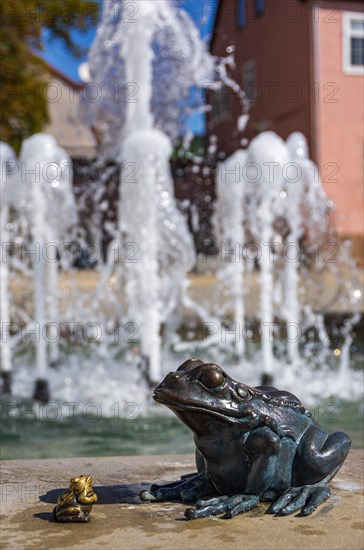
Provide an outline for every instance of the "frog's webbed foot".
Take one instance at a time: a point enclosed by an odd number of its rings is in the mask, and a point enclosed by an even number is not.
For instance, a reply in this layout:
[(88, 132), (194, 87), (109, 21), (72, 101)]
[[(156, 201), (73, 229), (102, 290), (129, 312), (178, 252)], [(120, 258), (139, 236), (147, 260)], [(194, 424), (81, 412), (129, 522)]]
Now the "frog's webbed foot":
[(196, 508), (187, 508), (185, 512), (186, 519), (195, 519), (215, 515), (224, 514), (223, 519), (229, 519), (236, 515), (246, 512), (256, 507), (259, 501), (259, 497), (254, 495), (236, 495), (232, 496), (221, 496), (206, 500), (198, 500), (196, 503)]
[(185, 476), (179, 481), (170, 483), (163, 485), (153, 484), (149, 491), (143, 491), (138, 495), (142, 501), (147, 501), (152, 502), (157, 501), (180, 500), (187, 502), (194, 502), (203, 494), (206, 483), (206, 478), (205, 474), (196, 474), (194, 475), (189, 475)]
[(267, 513), (282, 515), (287, 515), (295, 512), (299, 510), (302, 515), (307, 516), (314, 512), (317, 508), (320, 505), (328, 499), (331, 493), (330, 488), (326, 485), (316, 486), (294, 487), (289, 489), (284, 493), (268, 508)]

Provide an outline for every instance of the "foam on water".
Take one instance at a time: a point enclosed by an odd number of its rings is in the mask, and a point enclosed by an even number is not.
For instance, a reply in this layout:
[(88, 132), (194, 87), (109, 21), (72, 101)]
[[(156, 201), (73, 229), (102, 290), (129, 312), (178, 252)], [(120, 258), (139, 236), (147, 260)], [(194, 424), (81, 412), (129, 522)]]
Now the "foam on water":
[[(138, 366), (139, 356), (137, 348), (130, 348), (120, 353), (119, 349), (110, 348), (106, 357), (95, 345), (87, 350), (74, 349), (70, 352), (61, 352), (58, 367), (50, 369), (47, 374), (53, 403), (58, 403), (62, 411), (62, 417), (78, 414), (90, 405), (88, 413), (112, 417), (115, 413), (115, 407), (125, 412), (132, 411), (136, 414), (145, 415), (156, 408), (151, 399), (152, 394)], [(304, 364), (304, 368), (294, 369), (290, 363), (279, 358), (273, 358), (273, 368), (276, 373), (275, 385), (298, 395), (302, 402), (309, 408), (316, 401), (322, 403), (328, 399), (355, 401), (362, 398), (363, 377), (361, 371), (351, 371), (350, 376), (344, 381), (338, 376), (339, 366), (334, 360), (318, 367), (313, 362)], [(251, 386), (260, 385), (260, 374), (257, 368), (261, 359), (261, 352), (249, 350), (248, 356), (238, 362), (234, 353), (234, 346), (210, 345), (204, 348), (198, 341), (180, 344), (178, 352), (164, 353), (161, 364), (161, 377), (178, 367), (186, 358), (198, 357), (207, 362), (213, 362), (220, 365), (230, 376)], [(14, 397), (25, 399), (32, 399), (32, 387), (28, 382), (34, 378), (33, 356), (28, 353), (14, 359)], [(158, 410), (161, 414), (164, 409), (158, 406)], [(43, 414), (40, 409), (39, 416)], [(38, 410), (36, 405), (34, 411)]]

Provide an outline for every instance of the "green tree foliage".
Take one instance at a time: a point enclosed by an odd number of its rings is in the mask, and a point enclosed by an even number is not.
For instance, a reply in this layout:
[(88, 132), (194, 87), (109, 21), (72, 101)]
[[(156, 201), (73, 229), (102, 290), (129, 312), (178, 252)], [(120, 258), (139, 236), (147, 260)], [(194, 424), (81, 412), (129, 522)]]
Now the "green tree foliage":
[(42, 32), (47, 29), (51, 37), (59, 39), (76, 55), (82, 53), (72, 37), (72, 30), (87, 31), (96, 24), (99, 7), (98, 1), (78, 0), (0, 0), (0, 82), (1, 98), (0, 121), (0, 139), (10, 144), (18, 151), (22, 140), (32, 134), (41, 130), (48, 119), (45, 89), (47, 85), (46, 66), (34, 52), (42, 48)]

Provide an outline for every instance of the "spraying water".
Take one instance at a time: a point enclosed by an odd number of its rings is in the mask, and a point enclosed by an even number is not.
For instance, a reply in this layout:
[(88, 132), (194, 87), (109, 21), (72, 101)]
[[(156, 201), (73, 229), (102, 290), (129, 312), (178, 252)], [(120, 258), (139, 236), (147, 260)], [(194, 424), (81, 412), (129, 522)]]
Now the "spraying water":
[(237, 355), (242, 359), (245, 349), (245, 341), (242, 334), (242, 328), (245, 316), (244, 297), (244, 269), (243, 252), (246, 242), (244, 228), (245, 211), (244, 204), (244, 197), (245, 189), (243, 171), (247, 161), (247, 155), (246, 151), (239, 150), (232, 155), (224, 162), (219, 165), (216, 178), (216, 193), (217, 197), (214, 210), (214, 228), (221, 255), (221, 266), (218, 272), (218, 276), (226, 293), (230, 294), (232, 303), (233, 313), (233, 318), (236, 331), (235, 345)]
[[(102, 338), (84, 347), (82, 353), (75, 347), (62, 361), (62, 369), (49, 370), (49, 365), (59, 360), (58, 345), (42, 339), (36, 347), (36, 378), (41, 381), (47, 377), (57, 398), (85, 403), (89, 400), (103, 405), (102, 415), (115, 415), (115, 405), (135, 399), (135, 411), (147, 403), (148, 392), (140, 392), (139, 354), (145, 358), (148, 384), (159, 381), (165, 372), (191, 355), (201, 355), (205, 360), (219, 363), (245, 382), (255, 384), (261, 374), (267, 383), (279, 372), (280, 384), (293, 392), (299, 379), (302, 396), (318, 395), (327, 384), (329, 366), (324, 365), (320, 373), (314, 371), (317, 363), (306, 361), (305, 369), (296, 370), (303, 356), (293, 330), (299, 323), (311, 328), (318, 321), (319, 340), (328, 340), (323, 323), (305, 298), (300, 280), (303, 264), (284, 262), (277, 250), (281, 244), (299, 248), (307, 230), (308, 214), (310, 240), (320, 241), (327, 216), (328, 202), (317, 177), (317, 170), (308, 157), (307, 146), (302, 135), (294, 134), (285, 142), (272, 132), (265, 132), (253, 140), (247, 150), (237, 152), (218, 168), (214, 226), (224, 258), (218, 274), (229, 299), (233, 321), (238, 332), (247, 316), (246, 298), (249, 294), (254, 264), (245, 265), (241, 255), (245, 246), (254, 241), (261, 254), (257, 259), (259, 294), (256, 310), (261, 330), (261, 349), (250, 359), (243, 337), (236, 339), (234, 346), (211, 345), (211, 341), (178, 342), (177, 327), (185, 321), (186, 303), (203, 321), (211, 319), (208, 310), (183, 297), (187, 286), (186, 273), (196, 264), (195, 251), (185, 218), (177, 207), (169, 163), (173, 148), (181, 134), (189, 107), (191, 87), (214, 80), (214, 64), (188, 15), (167, 0), (133, 2), (134, 14), (129, 13), (130, 3), (116, 0), (106, 3), (95, 41), (90, 51), (90, 82), (85, 107), (87, 120), (97, 133), (100, 143), (100, 162), (110, 159), (121, 163), (118, 222), (113, 235), (120, 249), (131, 252), (121, 260), (109, 249), (107, 264), (99, 266), (100, 281), (95, 292), (82, 293), (74, 278), (72, 295), (61, 313), (59, 306), (58, 254), (47, 245), (68, 239), (76, 214), (71, 188), (71, 169), (69, 158), (48, 135), (37, 135), (24, 142), (20, 159), (27, 169), (25, 188), (17, 181), (26, 209), (32, 242), (51, 254), (31, 264), (36, 312), (26, 322), (28, 328), (47, 325), (52, 337), (52, 323), (62, 319), (80, 320), (80, 332), (91, 318), (94, 331), (101, 330)], [(342, 352), (340, 387), (332, 385), (326, 391), (338, 391), (345, 397), (358, 396), (358, 374), (350, 373), (350, 384), (343, 385), (351, 342), (348, 324)], [(116, 346), (106, 329), (114, 321), (133, 321), (137, 328), (137, 345)], [(29, 396), (28, 386), (35, 369), (20, 358), (20, 369), (15, 385), (16, 395)], [(217, 72), (217, 77), (236, 92), (243, 107), (244, 98), (240, 88), (229, 78), (228, 69), (234, 61), (230, 55)], [(287, 348), (281, 352), (277, 335), (273, 330), (275, 318), (283, 320), (287, 328)], [(11, 369), (11, 348), (6, 346), (2, 348), (6, 369)], [(98, 183), (97, 198), (103, 195), (104, 173)], [(2, 301), (5, 319), (9, 318), (9, 302)], [(100, 243), (102, 227), (93, 227), (95, 237)], [(216, 322), (222, 324), (225, 312), (221, 310)], [(238, 121), (241, 130), (246, 122), (244, 114)], [(5, 267), (5, 283), (9, 276)]]
[(12, 363), (12, 355), (11, 342), (9, 334), (5, 334), (10, 326), (11, 322), (9, 296), (9, 263), (6, 254), (6, 248), (10, 243), (10, 238), (8, 230), (9, 216), (9, 210), (11, 203), (10, 199), (14, 182), (11, 173), (10, 165), (16, 164), (16, 159), (15, 154), (11, 147), (4, 143), (0, 143), (1, 197), (0, 225), (1, 247), (0, 279), (1, 281), (0, 290), (1, 324), (1, 372), (3, 380), (3, 389), (4, 393), (10, 393), (10, 375)]
[[(319, 181), (317, 168), (308, 156), (307, 140), (300, 132), (293, 132), (285, 142), (273, 132), (264, 132), (252, 140), (247, 150), (238, 151), (219, 165), (216, 180), (217, 199), (215, 204), (214, 219), (216, 237), (220, 247), (229, 249), (228, 263), (224, 259), (228, 255), (221, 253), (218, 275), (223, 281), (231, 299), (235, 323), (242, 328), (244, 321), (244, 291), (247, 296), (250, 290), (249, 279), (243, 276), (247, 256), (243, 254), (244, 248), (253, 244), (258, 252), (257, 259), (259, 270), (259, 304), (257, 313), (260, 325), (261, 341), (261, 378), (264, 383), (271, 383), (279, 370), (282, 375), (282, 352), (278, 351), (280, 336), (276, 320), (284, 322), (286, 331), (286, 361), (293, 379), (306, 365), (307, 359), (302, 356), (300, 349), (303, 332), (314, 326), (321, 346), (320, 352), (322, 361), (329, 360), (327, 345), (329, 339), (325, 329), (323, 317), (313, 311), (312, 307), (307, 301), (306, 290), (301, 280), (305, 257), (302, 247), (314, 249), (328, 237), (330, 224), (329, 215), (330, 203)], [(344, 344), (340, 353), (340, 372), (347, 374), (352, 328), (359, 320), (355, 314), (353, 320), (347, 322), (343, 331)], [(242, 358), (241, 329), (236, 341)], [(316, 267), (315, 263), (310, 266), (311, 278)], [(287, 383), (291, 383), (288, 376)]]
[[(200, 37), (198, 30), (188, 14), (169, 0), (159, 0), (155, 2), (146, 2), (139, 0), (133, 2), (134, 13), (130, 15), (130, 3), (118, 0), (112, 0), (104, 5), (102, 20), (98, 27), (96, 37), (89, 51), (89, 63), (91, 80), (89, 94), (97, 94), (97, 101), (87, 101), (85, 107), (87, 122), (96, 129), (101, 143), (101, 153), (107, 158), (120, 159), (123, 141), (140, 123), (140, 128), (155, 127), (167, 134), (175, 144), (183, 133), (186, 116), (191, 112), (190, 91), (193, 86), (201, 87), (202, 83), (213, 81), (214, 61)], [(203, 98), (200, 93), (200, 103), (202, 107)]]
[[(124, 2), (111, 2), (106, 6), (96, 39), (90, 51), (90, 70), (92, 78), (109, 90), (116, 85), (128, 95), (124, 102), (110, 101), (110, 97), (105, 97), (105, 101), (112, 112), (112, 117), (105, 116), (105, 103), (91, 104), (88, 108), (89, 121), (99, 128), (103, 137), (102, 150), (122, 163), (123, 168), (120, 181), (119, 238), (124, 246), (133, 245), (137, 251), (135, 261), (124, 263), (125, 294), (130, 319), (138, 325), (142, 355), (145, 359), (147, 375), (150, 383), (157, 382), (161, 376), (161, 363), (162, 333), (174, 325), (173, 316), (180, 315), (182, 285), (186, 272), (193, 267), (195, 260), (194, 245), (183, 216), (178, 211), (174, 196), (169, 161), (172, 151), (172, 139), (177, 136), (183, 114), (183, 103), (187, 103), (189, 90), (211, 71), (212, 63), (194, 25), (185, 12), (174, 7), (170, 1), (162, 0), (154, 3), (135, 1), (136, 17), (132, 19), (123, 17), (115, 18), (115, 9), (124, 10)], [(164, 340), (168, 342), (168, 336), (164, 333)]]
[(276, 218), (280, 213), (280, 197), (284, 184), (283, 170), (289, 159), (286, 147), (283, 140), (272, 132), (264, 132), (256, 137), (251, 143), (248, 150), (248, 164), (247, 177), (248, 181), (247, 192), (252, 198), (248, 212), (248, 222), (252, 233), (259, 246), (260, 258), (260, 298), (259, 311), (262, 339), (263, 382), (268, 383), (273, 378), (273, 339), (274, 317), (273, 304), (275, 291), (274, 280), (274, 259), (271, 253), (274, 234), (273, 226)]
[[(43, 392), (47, 401), (47, 372), (49, 363), (58, 360), (58, 325), (59, 321), (58, 308), (58, 266), (57, 251), (61, 245), (67, 241), (67, 233), (70, 227), (77, 222), (77, 217), (71, 181), (72, 175), (72, 169), (70, 157), (63, 149), (59, 147), (52, 136), (45, 134), (36, 134), (23, 142), (20, 154), (19, 164), (27, 169), (24, 173), (29, 199), (27, 203), (28, 214), (30, 218), (31, 235), (32, 247), (35, 251), (33, 259), (33, 286), (34, 320), (31, 327), (38, 335), (36, 339), (36, 371), (37, 375), (36, 394), (42, 399)], [(47, 349), (47, 339), (44, 332), (49, 330), (50, 350)]]

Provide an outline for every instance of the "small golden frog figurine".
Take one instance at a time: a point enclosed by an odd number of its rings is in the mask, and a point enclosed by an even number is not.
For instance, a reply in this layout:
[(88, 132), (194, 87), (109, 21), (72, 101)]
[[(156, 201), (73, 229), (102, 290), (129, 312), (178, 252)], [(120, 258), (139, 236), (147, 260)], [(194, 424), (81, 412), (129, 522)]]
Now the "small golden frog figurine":
[(81, 475), (80, 477), (71, 478), (69, 488), (67, 491), (58, 498), (56, 507), (54, 508), (53, 513), (55, 519), (60, 522), (89, 522), (92, 505), (97, 502), (98, 498), (91, 487), (92, 481), (92, 476)]

